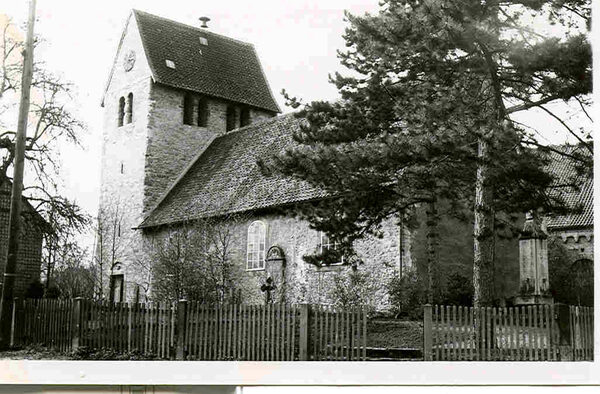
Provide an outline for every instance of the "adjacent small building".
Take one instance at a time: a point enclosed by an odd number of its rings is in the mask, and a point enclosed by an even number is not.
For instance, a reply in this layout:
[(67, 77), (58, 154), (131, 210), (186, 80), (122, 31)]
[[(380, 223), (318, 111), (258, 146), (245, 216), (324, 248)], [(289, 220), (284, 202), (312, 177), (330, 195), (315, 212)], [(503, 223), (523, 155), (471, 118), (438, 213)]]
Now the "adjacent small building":
[[(20, 238), (15, 285), (14, 290), (14, 297), (24, 297), (28, 288), (32, 283), (40, 280), (40, 271), (41, 267), (43, 235), (46, 228), (47, 224), (40, 214), (36, 212), (29, 202), (23, 197), (22, 214), (23, 221), (21, 229), (22, 235)], [(9, 228), (10, 206), (12, 188), (12, 184), (9, 179), (0, 180), (0, 271), (3, 275), (6, 266), (8, 239), (9, 237)], [(0, 276), (0, 281), (3, 281), (4, 276)]]
[[(568, 158), (557, 154), (553, 154), (550, 168), (557, 178), (556, 185), (556, 191), (561, 194), (567, 205), (573, 209), (573, 213), (562, 215), (552, 215), (547, 218), (545, 225), (549, 235), (560, 238), (566, 247), (575, 252), (578, 259), (593, 261), (594, 249), (593, 245), (594, 231), (593, 180), (583, 175), (579, 176), (575, 173), (575, 162)], [(568, 153), (578, 148), (568, 146), (556, 147), (564, 150)]]

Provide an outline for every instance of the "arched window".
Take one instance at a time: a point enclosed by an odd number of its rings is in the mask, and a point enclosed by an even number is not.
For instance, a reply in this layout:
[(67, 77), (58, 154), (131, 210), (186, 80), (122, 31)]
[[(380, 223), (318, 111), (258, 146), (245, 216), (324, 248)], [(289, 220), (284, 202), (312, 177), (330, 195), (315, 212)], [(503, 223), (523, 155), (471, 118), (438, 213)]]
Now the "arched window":
[(127, 97), (125, 120), (125, 124), (129, 124), (132, 122), (133, 102), (133, 93), (129, 93)]
[(250, 225), (248, 229), (247, 252), (247, 270), (259, 270), (265, 268), (266, 238), (266, 225), (260, 221), (255, 221)]
[(245, 107), (241, 109), (240, 120), (240, 127), (243, 127), (250, 124), (250, 112), (249, 108)]
[(236, 128), (236, 111), (234, 106), (229, 106), (227, 107), (226, 120), (226, 131), (230, 131)]
[(206, 127), (207, 126), (208, 114), (208, 109), (207, 100), (203, 98), (200, 98), (198, 104), (198, 123), (197, 121), (198, 126), (202, 127)]
[(193, 97), (190, 93), (186, 93), (184, 97), (183, 119), (183, 123), (186, 125), (193, 125), (194, 106), (193, 101)]
[[(320, 242), (319, 247), (319, 253), (322, 255), (327, 253), (331, 251), (336, 251), (338, 248), (338, 244), (329, 238), (329, 237), (325, 232), (319, 231), (319, 238)], [(339, 261), (329, 265), (340, 265), (344, 263), (344, 256), (339, 256)]]
[(125, 111), (125, 101), (124, 97), (121, 97), (119, 100), (118, 119), (118, 125), (119, 127), (123, 126), (124, 117)]

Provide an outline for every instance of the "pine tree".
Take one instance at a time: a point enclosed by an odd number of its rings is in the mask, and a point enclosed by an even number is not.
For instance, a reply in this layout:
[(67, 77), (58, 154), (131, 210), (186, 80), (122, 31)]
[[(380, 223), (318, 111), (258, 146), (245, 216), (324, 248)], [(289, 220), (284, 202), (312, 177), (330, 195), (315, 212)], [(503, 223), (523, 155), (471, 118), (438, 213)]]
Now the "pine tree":
[[(474, 209), (474, 306), (490, 306), (494, 300), (493, 287), (494, 235), (497, 214), (531, 211), (565, 209), (561, 200), (548, 193), (553, 177), (543, 169), (547, 162), (544, 152), (554, 149), (539, 143), (534, 132), (514, 120), (514, 114), (537, 108), (555, 118), (580, 142), (582, 154), (570, 152), (570, 157), (582, 163), (584, 169), (590, 169), (591, 140), (546, 106), (557, 101), (578, 104), (585, 115), (591, 89), (591, 50), (587, 35), (590, 12), (590, 1), (572, 0), (527, 0), (504, 2), (493, 0), (385, 0), (378, 15), (348, 16), (349, 25), (344, 36), (348, 50), (339, 54), (341, 62), (359, 76), (347, 77), (337, 74), (332, 78), (342, 97), (336, 103), (314, 102), (306, 105), (296, 115), (306, 120), (296, 138), (299, 146), (273, 158), (267, 166), (288, 175), (303, 179), (328, 191), (332, 197), (304, 209), (304, 214), (315, 228), (326, 232), (350, 250), (353, 241), (367, 234), (378, 234), (382, 220), (404, 214), (417, 204), (429, 204), (430, 266), (435, 264), (436, 201), (447, 201), (457, 215), (466, 205)], [(542, 18), (561, 26), (565, 33), (562, 37), (547, 36), (531, 28), (526, 18)], [(296, 99), (290, 99), (290, 105), (300, 105)]]

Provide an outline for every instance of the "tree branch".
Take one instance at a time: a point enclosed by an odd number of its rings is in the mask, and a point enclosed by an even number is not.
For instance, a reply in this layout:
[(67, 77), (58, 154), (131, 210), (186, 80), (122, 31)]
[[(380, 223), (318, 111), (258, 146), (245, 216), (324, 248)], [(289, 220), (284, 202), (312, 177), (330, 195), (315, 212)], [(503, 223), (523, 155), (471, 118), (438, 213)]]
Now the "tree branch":
[(582, 144), (587, 148), (589, 152), (593, 154), (593, 149), (576, 133), (559, 117), (543, 106), (541, 104), (539, 107), (547, 113), (554, 118), (566, 128), (569, 132), (571, 134)]

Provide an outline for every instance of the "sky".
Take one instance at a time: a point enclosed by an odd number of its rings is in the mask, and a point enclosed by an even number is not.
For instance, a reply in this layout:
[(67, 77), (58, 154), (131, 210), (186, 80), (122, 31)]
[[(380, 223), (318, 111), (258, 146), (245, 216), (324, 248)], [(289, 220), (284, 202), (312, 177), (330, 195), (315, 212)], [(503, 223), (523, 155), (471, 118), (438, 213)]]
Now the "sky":
[[(338, 97), (335, 87), (328, 82), (328, 75), (336, 71), (344, 71), (336, 56), (336, 50), (345, 48), (342, 36), (345, 26), (344, 9), (356, 14), (378, 11), (378, 0), (263, 0), (249, 1), (227, 0), (213, 1), (159, 0), (82, 1), (68, 0), (38, 0), (35, 32), (46, 41), (35, 52), (36, 59), (45, 61), (49, 69), (61, 75), (73, 84), (76, 93), (71, 104), (75, 107), (80, 119), (88, 125), (83, 141), (83, 149), (67, 145), (61, 146), (62, 182), (66, 195), (75, 200), (92, 216), (97, 212), (100, 181), (100, 159), (102, 126), (100, 100), (125, 22), (132, 7), (185, 23), (198, 26), (200, 16), (210, 16), (209, 27), (211, 31), (254, 44), (272, 89), (284, 113), (289, 111), (280, 93), (285, 88), (291, 95), (301, 98), (305, 102), (318, 99), (333, 100)], [(27, 16), (27, 0), (3, 2), (0, 10), (13, 18), (15, 22), (24, 24)], [(548, 122), (542, 141), (556, 143), (564, 142), (564, 134), (553, 120), (546, 118), (539, 122)], [(538, 123), (539, 114), (526, 114), (527, 121)]]

